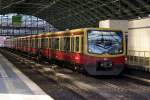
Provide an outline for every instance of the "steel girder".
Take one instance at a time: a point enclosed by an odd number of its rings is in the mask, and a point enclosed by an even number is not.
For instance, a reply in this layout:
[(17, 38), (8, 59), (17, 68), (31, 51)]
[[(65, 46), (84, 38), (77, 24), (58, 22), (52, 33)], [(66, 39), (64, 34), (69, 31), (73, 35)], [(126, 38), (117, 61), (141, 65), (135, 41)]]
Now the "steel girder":
[(99, 20), (112, 19), (128, 19), (137, 18), (138, 16), (143, 17), (148, 16), (150, 13), (150, 0), (0, 0), (0, 12), (1, 14), (13, 12), (18, 13), (33, 15), (41, 18), (44, 19), (57, 28), (61, 30), (63, 30), (69, 28), (89, 27), (90, 26), (98, 26), (98, 24)]

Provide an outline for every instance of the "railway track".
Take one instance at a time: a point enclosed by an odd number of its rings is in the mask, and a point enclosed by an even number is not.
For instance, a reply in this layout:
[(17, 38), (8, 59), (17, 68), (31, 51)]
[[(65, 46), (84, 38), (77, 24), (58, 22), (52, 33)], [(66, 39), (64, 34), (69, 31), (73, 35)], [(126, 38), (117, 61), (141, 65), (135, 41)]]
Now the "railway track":
[[(0, 52), (18, 68), (33, 80), (35, 80), (36, 75), (38, 75), (44, 79), (42, 80), (38, 78), (37, 77), (36, 81), (41, 88), (50, 95), (56, 99), (61, 100), (149, 100), (150, 96), (150, 85), (146, 84), (137, 83), (133, 80), (126, 77), (117, 78), (115, 77), (104, 78), (100, 77), (93, 77), (74, 72), (71, 70), (55, 65), (50, 65), (46, 63), (42, 63), (40, 64), (34, 61), (29, 59), (24, 55), (23, 54), (19, 55), (10, 52), (2, 49), (0, 49)], [(31, 76), (27, 73), (31, 72)]]

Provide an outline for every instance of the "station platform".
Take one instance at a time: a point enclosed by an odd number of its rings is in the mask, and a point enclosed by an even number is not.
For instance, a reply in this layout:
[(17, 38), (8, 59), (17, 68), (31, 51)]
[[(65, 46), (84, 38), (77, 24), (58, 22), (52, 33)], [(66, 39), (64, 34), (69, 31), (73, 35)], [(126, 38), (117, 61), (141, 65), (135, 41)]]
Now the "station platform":
[(53, 100), (53, 98), (48, 95), (38, 86), (31, 80), (20, 71), (12, 64), (1, 54), (0, 55), (0, 100)]

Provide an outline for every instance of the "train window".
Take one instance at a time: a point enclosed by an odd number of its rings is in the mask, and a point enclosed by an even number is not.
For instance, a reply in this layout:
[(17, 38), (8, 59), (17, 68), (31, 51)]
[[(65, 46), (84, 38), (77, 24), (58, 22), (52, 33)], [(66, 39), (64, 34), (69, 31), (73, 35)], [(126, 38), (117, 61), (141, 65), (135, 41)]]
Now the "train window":
[(56, 38), (55, 41), (55, 49), (59, 49), (59, 38)]
[(52, 49), (55, 49), (55, 38), (52, 38)]
[(71, 52), (74, 52), (74, 37), (72, 37), (71, 40)]
[(52, 45), (52, 40), (53, 39), (49, 38), (49, 48), (52, 48), (52, 46), (51, 43)]
[(26, 47), (26, 40), (24, 38), (24, 47)]
[(34, 47), (34, 39), (31, 39), (32, 43), (31, 41), (31, 47), (35, 48)]
[(64, 38), (60, 38), (60, 50), (62, 50), (63, 52), (64, 48)]
[(27, 47), (27, 40), (25, 38), (25, 47)]
[(35, 38), (32, 39), (33, 48), (35, 48)]
[(18, 39), (16, 39), (16, 47), (18, 47)]
[(27, 43), (26, 46), (29, 47), (29, 41), (27, 37), (26, 42)]
[(16, 39), (16, 47), (18, 47), (18, 39)]
[(82, 53), (84, 49), (83, 46), (84, 42), (82, 41), (84, 41), (82, 36), (81, 38), (81, 51)]
[(41, 48), (41, 38), (38, 38), (38, 48)]
[(48, 48), (48, 38), (44, 38), (41, 40), (42, 44), (41, 46), (43, 46), (40, 48), (44, 48), (42, 49), (47, 48)]
[(26, 48), (28, 45), (28, 40), (26, 38), (25, 40), (26, 46), (25, 44)]
[(27, 47), (27, 40), (25, 38), (25, 47)]
[(64, 40), (64, 50), (66, 51), (70, 51), (70, 37), (65, 37)]
[(35, 38), (35, 48), (38, 48), (38, 38)]
[(31, 39), (27, 38), (27, 47), (30, 47), (30, 40)]
[(24, 47), (24, 40), (22, 38), (21, 42), (22, 40), (21, 44), (22, 42), (22, 47)]
[(52, 41), (52, 48), (55, 49), (59, 49), (59, 38), (53, 38)]
[(41, 48), (45, 49), (43, 48), (45, 48), (45, 39), (43, 37), (41, 40)]
[(25, 47), (26, 43), (25, 39), (23, 39), (23, 47)]
[(20, 47), (20, 39), (18, 39), (18, 47)]
[(30, 37), (29, 39), (29, 45), (31, 49), (32, 45), (32, 43), (31, 45), (32, 41)]
[(27, 38), (27, 47), (29, 47), (29, 40)]
[(50, 47), (48, 45), (48, 38), (45, 38), (45, 48), (46, 48)]
[(79, 52), (79, 37), (76, 37), (76, 44), (75, 51), (78, 52)]
[(23, 39), (21, 39), (21, 46), (23, 49)]
[(34, 43), (33, 41), (34, 45), (33, 43), (35, 49), (36, 47), (35, 42), (36, 42), (35, 38), (33, 39)]

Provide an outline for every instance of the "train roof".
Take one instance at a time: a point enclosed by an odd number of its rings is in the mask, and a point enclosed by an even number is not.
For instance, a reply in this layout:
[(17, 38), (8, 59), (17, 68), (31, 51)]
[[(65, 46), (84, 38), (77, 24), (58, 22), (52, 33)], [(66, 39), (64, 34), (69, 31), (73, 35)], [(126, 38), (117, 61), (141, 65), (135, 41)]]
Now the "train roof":
[(67, 29), (64, 31), (50, 32), (44, 34), (44, 33), (39, 34), (35, 35), (37, 34), (28, 36), (16, 37), (12, 39), (21, 39), (31, 37), (31, 38), (34, 37), (32, 38), (37, 37), (45, 36), (52, 35), (59, 35), (67, 33), (70, 34), (68, 33), (72, 34), (71, 33), (79, 32), (83, 32), (85, 30), (90, 30), (88, 29), (95, 30), (107, 30), (118, 31), (122, 31), (120, 30), (115, 30), (108, 28), (102, 28), (96, 27), (98, 28), (94, 28), (90, 27), (92, 28), (85, 28), (71, 29), (72, 30)]

